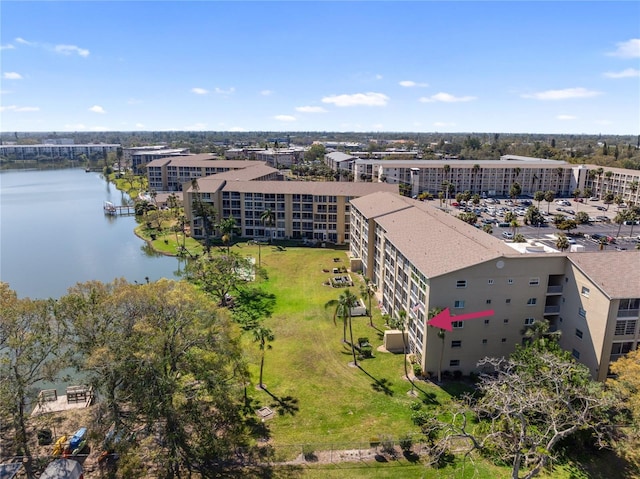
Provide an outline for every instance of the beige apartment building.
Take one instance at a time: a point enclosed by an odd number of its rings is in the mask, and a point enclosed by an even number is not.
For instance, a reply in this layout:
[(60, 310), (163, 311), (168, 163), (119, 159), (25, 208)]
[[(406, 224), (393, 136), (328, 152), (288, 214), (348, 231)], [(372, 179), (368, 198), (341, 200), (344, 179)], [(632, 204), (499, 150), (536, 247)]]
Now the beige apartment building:
[[(314, 242), (327, 242), (340, 245), (348, 242), (350, 238), (350, 200), (379, 191), (384, 191), (396, 196), (398, 192), (398, 185), (382, 184), (358, 184), (339, 182), (265, 181), (262, 174), (274, 169), (264, 166), (259, 166), (221, 173), (198, 179), (197, 192), (190, 182), (184, 185), (183, 202), (187, 219), (194, 237), (204, 236), (202, 218), (194, 216), (193, 205), (196, 199), (213, 205), (217, 220), (232, 217), (236, 219), (240, 236), (257, 239), (290, 239)], [(274, 213), (274, 225), (265, 224), (260, 217), (267, 209)]]
[[(524, 340), (523, 329), (539, 320), (548, 319), (552, 330), (562, 330), (561, 345), (590, 368), (593, 377), (601, 380), (606, 377), (610, 361), (637, 347), (640, 292), (640, 277), (637, 272), (640, 261), (640, 252), (521, 253), (503, 242), (427, 204), (384, 192), (380, 192), (352, 200), (350, 250), (352, 268), (372, 280), (378, 290), (381, 310), (395, 316), (402, 310), (407, 311), (409, 347), (425, 371), (435, 374), (441, 366), (443, 371), (469, 373), (477, 370), (476, 364), (484, 356), (507, 356)], [(492, 310), (491, 316), (453, 323), (453, 330), (440, 339), (436, 328), (427, 325), (430, 311), (436, 308), (449, 308), (452, 315)]]
[(636, 205), (640, 200), (640, 171), (615, 168), (604, 168), (594, 165), (575, 165), (560, 161), (509, 155), (504, 155), (498, 160), (473, 161), (465, 160), (400, 160), (356, 159), (353, 163), (354, 182), (369, 181), (409, 185), (412, 197), (426, 191), (435, 195), (443, 189), (443, 182), (453, 183), (456, 192), (468, 191), (488, 196), (508, 197), (514, 181), (521, 186), (522, 194), (531, 196), (537, 191), (553, 190), (558, 197), (571, 197), (574, 190), (583, 191), (589, 187), (593, 194), (600, 197), (609, 191), (622, 197), (624, 201), (633, 201)]
[[(247, 177), (251, 179), (272, 180), (282, 179), (279, 173), (275, 168), (268, 167), (264, 162), (247, 160), (221, 160), (211, 154), (197, 154), (199, 155), (171, 157), (154, 160), (147, 164), (147, 176), (149, 183), (149, 188), (159, 192), (170, 192), (181, 191), (184, 184), (191, 182), (191, 180), (225, 172), (246, 170), (251, 168), (252, 172)], [(238, 173), (238, 175), (246, 175), (246, 173)]]

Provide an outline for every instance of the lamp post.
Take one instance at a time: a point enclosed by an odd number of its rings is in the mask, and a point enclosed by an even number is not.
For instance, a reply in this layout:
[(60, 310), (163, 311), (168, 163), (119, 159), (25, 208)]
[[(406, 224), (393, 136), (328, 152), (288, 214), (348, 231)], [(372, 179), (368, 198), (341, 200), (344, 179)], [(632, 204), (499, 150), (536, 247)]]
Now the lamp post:
[(254, 245), (257, 245), (259, 250), (258, 257), (258, 267), (261, 267), (261, 244), (259, 241), (255, 240), (249, 242)]

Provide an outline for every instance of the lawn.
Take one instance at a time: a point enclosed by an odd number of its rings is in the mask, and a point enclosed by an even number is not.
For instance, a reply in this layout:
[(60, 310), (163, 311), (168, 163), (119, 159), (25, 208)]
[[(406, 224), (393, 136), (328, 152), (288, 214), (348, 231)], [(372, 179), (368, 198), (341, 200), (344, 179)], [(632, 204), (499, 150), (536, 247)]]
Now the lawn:
[[(353, 338), (368, 337), (374, 349), (374, 358), (362, 360), (360, 369), (349, 365), (352, 360), (350, 347), (342, 343), (342, 325), (333, 323), (333, 311), (324, 307), (328, 300), (337, 299), (342, 289), (322, 285), (331, 275), (322, 270), (349, 264), (346, 252), (319, 248), (288, 247), (282, 250), (269, 246), (261, 246), (262, 266), (268, 271), (268, 279), (260, 283), (263, 288), (277, 296), (276, 310), (267, 324), (275, 332), (275, 339), (266, 353), (264, 375), (267, 391), (252, 390), (252, 397), (262, 406), (277, 406), (283, 413), (269, 420), (272, 444), (276, 446), (297, 445), (312, 443), (318, 446), (325, 443), (327, 449), (343, 444), (346, 450), (356, 444), (368, 444), (371, 438), (387, 435), (396, 438), (409, 433), (418, 434), (420, 430), (411, 422), (409, 405), (418, 399), (408, 396), (411, 386), (404, 378), (403, 355), (377, 351), (382, 344), (384, 327), (380, 311), (374, 306), (374, 327), (369, 326), (369, 317), (353, 317)], [(430, 383), (419, 382), (419, 388), (442, 403), (450, 400), (447, 394)], [(254, 382), (258, 384), (259, 349), (247, 339)], [(257, 246), (242, 244), (234, 249), (244, 255), (257, 257)], [(358, 296), (362, 277), (351, 273), (355, 285), (350, 290)], [(340, 258), (340, 262), (334, 262), (333, 258)]]

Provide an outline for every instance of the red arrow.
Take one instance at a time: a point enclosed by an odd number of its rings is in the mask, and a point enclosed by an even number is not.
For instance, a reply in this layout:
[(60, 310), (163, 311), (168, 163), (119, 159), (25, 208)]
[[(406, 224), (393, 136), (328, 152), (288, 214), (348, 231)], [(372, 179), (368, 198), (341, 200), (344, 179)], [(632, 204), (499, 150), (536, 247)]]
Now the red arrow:
[(488, 310), (452, 316), (448, 307), (427, 322), (428, 325), (434, 326), (448, 331), (452, 331), (452, 321), (462, 321), (475, 318), (494, 315), (494, 310)]

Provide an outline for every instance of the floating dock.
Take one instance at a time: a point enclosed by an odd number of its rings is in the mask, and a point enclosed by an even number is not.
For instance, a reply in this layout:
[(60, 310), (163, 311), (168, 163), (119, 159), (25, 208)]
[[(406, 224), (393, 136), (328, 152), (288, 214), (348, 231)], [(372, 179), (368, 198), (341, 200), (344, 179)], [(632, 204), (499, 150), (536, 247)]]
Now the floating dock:
[(117, 206), (112, 203), (106, 200), (103, 205), (104, 214), (116, 216), (127, 215), (135, 215), (135, 206)]

